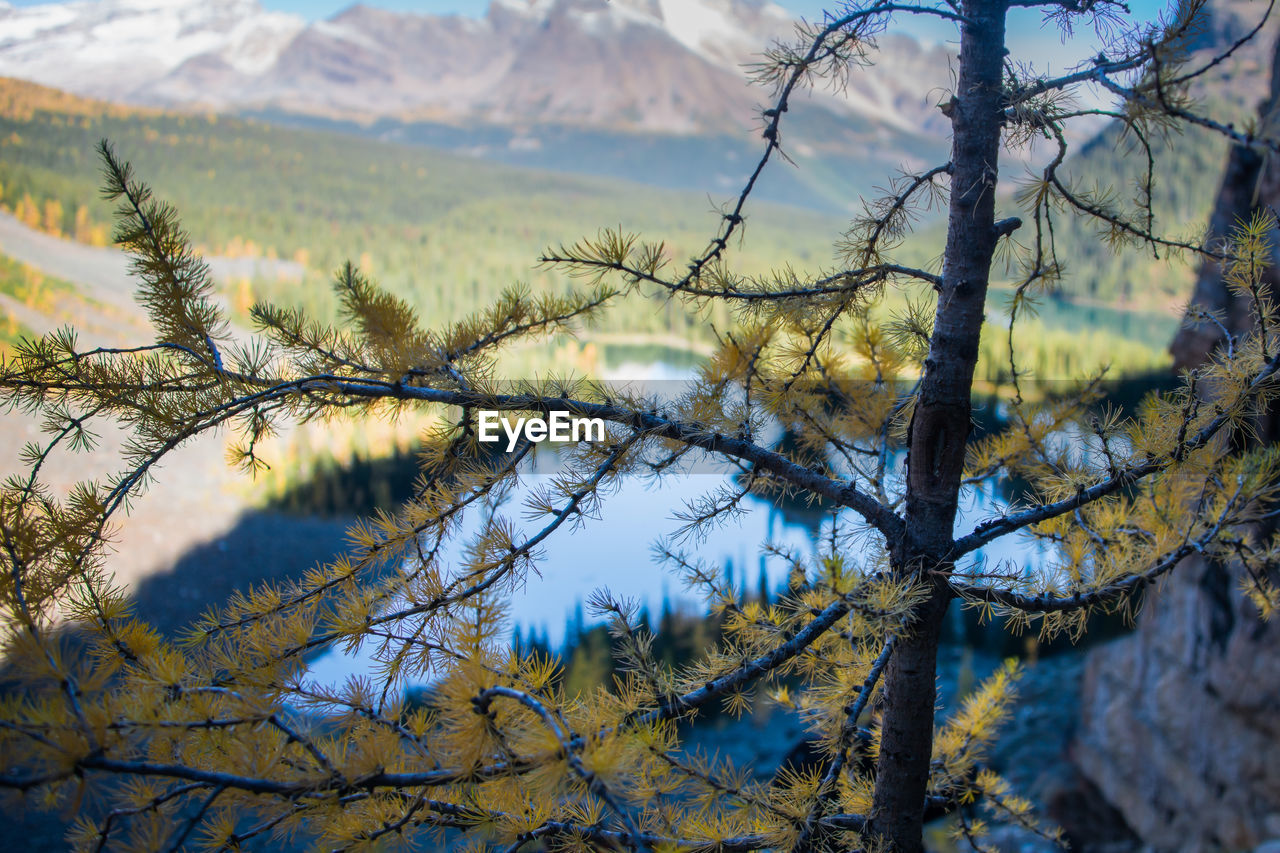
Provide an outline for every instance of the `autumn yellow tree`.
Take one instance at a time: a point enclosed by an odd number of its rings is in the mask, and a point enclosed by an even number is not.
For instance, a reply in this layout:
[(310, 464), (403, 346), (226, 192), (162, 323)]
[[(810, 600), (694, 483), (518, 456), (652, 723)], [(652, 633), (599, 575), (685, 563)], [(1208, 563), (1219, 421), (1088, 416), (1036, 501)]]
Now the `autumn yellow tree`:
[[(1183, 2), (1156, 23), (1128, 23), (1122, 5), (1104, 0), (972, 0), (935, 4), (846, 2), (767, 53), (757, 76), (771, 91), (760, 160), (703, 253), (678, 266), (659, 243), (612, 231), (547, 251), (543, 260), (579, 279), (571, 296), (536, 297), (516, 288), (481, 314), (430, 328), (349, 264), (335, 276), (346, 323), (332, 329), (285, 307), (255, 305), (253, 337), (231, 336), (209, 277), (176, 220), (104, 142), (106, 192), (120, 203), (118, 242), (129, 250), (157, 339), (135, 348), (81, 350), (69, 330), (26, 343), (2, 364), (0, 390), (9, 404), (42, 416), (49, 434), (0, 493), (6, 656), (25, 688), (5, 696), (0, 721), (0, 785), (72, 803), (90, 788), (114, 798), (104, 820), (79, 822), (73, 840), (85, 849), (236, 849), (275, 835), (302, 835), (326, 849), (370, 848), (397, 836), (503, 849), (920, 851), (925, 814), (964, 807), (960, 836), (980, 846), (985, 821), (1010, 821), (1055, 837), (982, 761), (1018, 674), (1002, 669), (947, 719), (935, 720), (936, 655), (943, 618), (952, 606), (975, 606), (1015, 628), (1079, 635), (1094, 613), (1133, 610), (1136, 598), (1193, 553), (1240, 563), (1262, 617), (1273, 612), (1275, 543), (1247, 525), (1273, 512), (1280, 454), (1224, 441), (1276, 397), (1276, 310), (1262, 278), (1272, 220), (1256, 217), (1225, 247), (1164, 236), (1149, 214), (1150, 175), (1135, 207), (1062, 178), (1070, 120), (1102, 112), (1124, 125), (1139, 147), (1188, 122), (1272, 151), (1277, 143), (1199, 112), (1185, 93), (1214, 64), (1189, 53), (1204, 2)], [(112, 582), (102, 543), (114, 516), (141, 492), (164, 455), (194, 436), (225, 427), (240, 435), (236, 461), (253, 470), (261, 441), (279, 422), (389, 413), (410, 407), (434, 410), (444, 426), (425, 438), (416, 493), (398, 509), (357, 526), (349, 555), (286, 586), (249, 590), (210, 612), (179, 645), (149, 629)], [(819, 500), (832, 517), (832, 533), (814, 561), (793, 560), (790, 593), (775, 604), (741, 603), (695, 555), (669, 546), (664, 557), (705, 593), (724, 620), (724, 638), (700, 662), (675, 668), (656, 661), (634, 607), (601, 593), (594, 604), (610, 621), (622, 677), (612, 690), (567, 694), (555, 660), (513, 652), (502, 640), (503, 604), (537, 563), (541, 543), (610, 509), (610, 488), (626, 475), (674, 476), (683, 462), (707, 455), (734, 463), (740, 476), (683, 513), (691, 533), (732, 513), (748, 493)], [(974, 368), (998, 255), (1015, 280), (1014, 321), (1037, 290), (1060, 278), (1052, 223), (1063, 216), (1090, 216), (1113, 242), (1216, 257), (1258, 321), (1168, 395), (1151, 398), (1133, 418), (1090, 406), (1093, 384), (1072, 399), (1032, 406), (1017, 391), (1008, 428), (977, 441), (970, 436)], [(896, 178), (838, 240), (838, 268), (752, 277), (734, 272), (731, 252), (759, 174), (784, 152), (786, 117), (796, 92), (822, 78), (841, 79), (873, 56), (875, 35), (904, 14), (944, 18), (960, 32), (957, 74), (942, 105), (953, 126), (950, 161)], [(737, 319), (684, 397), (661, 401), (573, 378), (504, 384), (495, 372), (497, 354), (515, 342), (571, 330), (632, 295), (662, 294), (693, 312), (726, 301)], [(744, 770), (684, 754), (678, 724), (717, 704), (739, 712), (757, 700), (800, 708), (827, 758), (819, 767), (755, 784)], [(554, 484), (531, 495), (518, 518), (488, 511), (489, 498), (521, 478), (537, 448), (528, 440), (497, 454), (479, 439), (485, 412), (601, 419), (607, 431), (569, 446)], [(1004, 25), (1011, 6), (1039, 7), (1065, 27), (1105, 29), (1108, 49), (1062, 77), (1034, 76), (1008, 64)], [(40, 481), (47, 457), (91, 442), (90, 424), (112, 418), (132, 431), (121, 475), (56, 498)], [(303, 655), (323, 646), (372, 646), (377, 668), (342, 688), (321, 689), (306, 681)], [(946, 205), (946, 238), (937, 272), (892, 257), (921, 204)], [(1028, 483), (1025, 503), (957, 531), (959, 500), (1010, 475)], [(1017, 533), (1049, 541), (1055, 555), (1030, 575), (984, 564), (980, 548)], [(997, 192), (1002, 154), (1037, 141), (1049, 149), (1011, 203)], [(59, 613), (87, 637), (88, 655), (68, 657), (52, 629)], [(482, 519), (460, 562), (443, 558), (466, 516)], [(1072, 93), (1086, 83), (1112, 93), (1115, 109), (1077, 106)], [(876, 308), (888, 287), (920, 295), (887, 321)], [(405, 705), (402, 688), (410, 680), (432, 684), (426, 703)], [(763, 437), (779, 426), (795, 440), (773, 447)]]

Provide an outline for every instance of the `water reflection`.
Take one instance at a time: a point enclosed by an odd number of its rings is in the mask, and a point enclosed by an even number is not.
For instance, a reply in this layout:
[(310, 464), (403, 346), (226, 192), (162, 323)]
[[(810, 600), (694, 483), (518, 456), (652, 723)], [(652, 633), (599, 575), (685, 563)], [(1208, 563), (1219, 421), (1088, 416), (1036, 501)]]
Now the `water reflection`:
[[(598, 512), (554, 533), (538, 552), (537, 574), (530, 574), (510, 602), (510, 622), (524, 637), (536, 632), (552, 648), (560, 648), (583, 603), (595, 589), (607, 588), (617, 597), (633, 598), (653, 614), (667, 607), (705, 611), (705, 603), (655, 560), (653, 545), (682, 526), (673, 515), (686, 505), (734, 483), (735, 470), (726, 465), (717, 468), (703, 459), (684, 473), (659, 480), (627, 476), (605, 496)], [(757, 590), (762, 583), (775, 590), (785, 585), (789, 565), (761, 549), (766, 542), (804, 558), (812, 557), (821, 538), (830, 531), (830, 514), (827, 508), (792, 499), (770, 500), (751, 495), (740, 504), (743, 510), (686, 547), (689, 553), (705, 564), (721, 567), (729, 581), (739, 590)], [(1046, 542), (1018, 534), (995, 541), (969, 556), (960, 571), (1034, 573), (1056, 556)], [(969, 532), (977, 523), (1007, 510), (1019, 491), (1017, 483), (997, 480), (964, 491), (955, 527), (957, 535)], [(527, 536), (546, 522), (523, 522), (521, 508), (525, 497), (550, 483), (558, 463), (554, 452), (537, 454), (536, 465), (507, 496), (503, 511)], [(661, 385), (668, 393), (691, 377), (691, 369), (666, 362), (622, 363), (611, 369), (607, 378), (614, 382), (631, 381)], [(367, 651), (348, 654), (330, 652), (315, 660), (310, 671), (318, 682), (334, 684), (371, 669)], [(999, 428), (1008, 408), (993, 399), (974, 406), (977, 431)], [(462, 546), (479, 530), (481, 516), (472, 514), (444, 564), (457, 567)], [(903, 460), (899, 454), (888, 461), (889, 489), (901, 483)], [(786, 441), (782, 433), (763, 439), (770, 445)]]
[[(681, 526), (673, 514), (689, 503), (733, 482), (729, 471), (715, 473), (700, 465), (699, 470), (658, 481), (629, 476), (603, 500), (599, 512), (555, 533), (539, 551), (538, 569), (510, 599), (510, 623), (527, 636), (532, 629), (556, 649), (565, 641), (565, 630), (593, 589), (608, 588), (615, 596), (633, 598), (655, 613), (666, 607), (704, 610), (705, 603), (682, 585), (682, 581), (657, 562), (652, 550), (655, 543)], [(793, 501), (771, 501), (750, 495), (743, 503), (743, 512), (706, 532), (705, 538), (685, 545), (687, 552), (709, 565), (722, 567), (727, 578), (737, 590), (755, 590), (762, 582), (776, 590), (785, 583), (789, 566), (780, 558), (761, 551), (766, 542), (803, 557), (813, 557), (819, 538), (831, 530), (828, 512)], [(1011, 537), (990, 544), (975, 555), (975, 565), (990, 570), (998, 566), (1030, 571), (1051, 555), (1042, 542), (1023, 537)], [(349, 654), (329, 652), (314, 661), (310, 672), (320, 683), (339, 684), (349, 676), (371, 670), (368, 651)], [(965, 496), (956, 530), (962, 532), (1007, 506), (1007, 496), (991, 486)], [(527, 533), (537, 530), (537, 524), (522, 521), (520, 509), (524, 498), (551, 481), (554, 462), (542, 462), (540, 472), (525, 475), (500, 509)], [(464, 544), (479, 528), (480, 516), (472, 516), (456, 541)], [(445, 556), (446, 565), (457, 565), (460, 546)]]

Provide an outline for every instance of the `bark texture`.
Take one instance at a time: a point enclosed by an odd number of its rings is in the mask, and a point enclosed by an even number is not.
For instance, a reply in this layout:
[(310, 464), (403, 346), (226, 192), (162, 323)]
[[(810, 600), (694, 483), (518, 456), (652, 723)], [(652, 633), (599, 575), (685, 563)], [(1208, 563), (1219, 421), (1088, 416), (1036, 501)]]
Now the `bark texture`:
[(902, 541), (890, 544), (895, 571), (934, 578), (932, 595), (899, 643), (885, 673), (885, 703), (871, 828), (901, 853), (922, 852), (922, 813), (929, 773), (936, 697), (936, 657), (940, 628), (949, 603), (949, 592), (936, 573), (946, 571), (971, 420), (970, 395), (984, 313), (991, 263), (997, 240), (994, 203), (1002, 120), (1002, 78), (1006, 5), (1003, 0), (969, 0), (964, 7), (957, 90), (950, 110), (953, 126), (951, 193), (943, 273), (933, 333), (911, 425), (908, 447), (906, 526)]

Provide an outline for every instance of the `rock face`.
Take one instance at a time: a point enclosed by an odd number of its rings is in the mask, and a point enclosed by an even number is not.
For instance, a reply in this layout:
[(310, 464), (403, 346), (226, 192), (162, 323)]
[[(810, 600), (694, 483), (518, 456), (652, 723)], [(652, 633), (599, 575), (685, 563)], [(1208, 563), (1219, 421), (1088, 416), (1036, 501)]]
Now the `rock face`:
[[(1234, 145), (1230, 150), (1209, 221), (1209, 240), (1214, 243), (1226, 240), (1240, 223), (1248, 221), (1255, 212), (1280, 205), (1280, 166), (1266, 148)], [(1201, 265), (1190, 304), (1212, 312), (1222, 319), (1219, 325), (1189, 316), (1169, 347), (1177, 370), (1194, 368), (1209, 358), (1222, 344), (1224, 324), (1235, 336), (1248, 332), (1254, 323), (1251, 300), (1224, 286), (1222, 265), (1209, 259)], [(1220, 88), (1239, 98), (1253, 98), (1257, 109), (1242, 117), (1247, 121), (1255, 121), (1263, 138), (1280, 139), (1280, 36), (1274, 21), (1246, 47), (1248, 54), (1241, 57), (1234, 76), (1225, 78)], [(1214, 37), (1201, 55), (1212, 55), (1240, 38), (1250, 27), (1240, 8), (1230, 2), (1218, 4), (1212, 17)], [(1263, 274), (1273, 293), (1280, 284), (1280, 254), (1273, 254), (1273, 266)], [(1273, 442), (1280, 437), (1280, 431), (1274, 425), (1265, 431)], [(1273, 252), (1280, 253), (1280, 241), (1272, 235)], [(1244, 78), (1245, 86), (1230, 85), (1238, 78)], [(1269, 76), (1270, 86), (1263, 89)]]
[[(1235, 566), (1190, 559), (1174, 571), (1165, 586), (1152, 596), (1134, 633), (1092, 652), (1086, 666), (1081, 701), (1083, 720), (1072, 747), (1075, 762), (1145, 844), (1159, 851), (1237, 850), (1255, 847), (1280, 834), (1280, 622), (1264, 623), (1242, 594)], [(1256, 208), (1280, 205), (1280, 162), (1262, 151), (1237, 146), (1230, 154), (1211, 220), (1212, 235), (1221, 240), (1239, 221), (1247, 221)], [(1249, 86), (1264, 82), (1270, 64), (1271, 85), (1257, 111), (1261, 133), (1280, 139), (1280, 41), (1272, 24), (1251, 47)], [(1192, 303), (1214, 310), (1234, 336), (1248, 333), (1254, 321), (1248, 304), (1226, 289), (1219, 266), (1208, 262), (1201, 269)], [(1216, 324), (1187, 324), (1170, 347), (1179, 367), (1196, 367), (1223, 345), (1222, 327)], [(1212, 32), (1219, 49), (1246, 26), (1239, 3), (1225, 2), (1217, 5)], [(1280, 412), (1272, 410), (1256, 422), (1258, 437), (1267, 442), (1280, 441)]]
[(1244, 600), (1229, 568), (1193, 560), (1180, 568), (1142, 614), (1137, 632), (1093, 651), (1086, 665), (1082, 699), (1082, 723), (1072, 748), (1075, 762), (1144, 842), (1159, 851), (1236, 850), (1253, 847), (1276, 835), (1280, 825), (1280, 629), (1280, 623), (1262, 624), (1251, 604)]

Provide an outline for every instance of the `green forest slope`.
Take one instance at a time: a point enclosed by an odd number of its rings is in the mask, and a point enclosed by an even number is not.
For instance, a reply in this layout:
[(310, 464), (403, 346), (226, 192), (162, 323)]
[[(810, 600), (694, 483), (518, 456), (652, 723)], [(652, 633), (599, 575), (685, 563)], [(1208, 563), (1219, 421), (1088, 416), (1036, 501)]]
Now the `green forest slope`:
[[(98, 165), (93, 146), (107, 137), (160, 196), (176, 204), (195, 243), (216, 254), (273, 256), (300, 261), (309, 271), (303, 286), (254, 282), (255, 296), (302, 304), (321, 316), (333, 315), (327, 280), (340, 263), (351, 258), (391, 290), (409, 299), (428, 318), (450, 319), (489, 304), (506, 287), (520, 281), (542, 290), (568, 287), (562, 278), (535, 267), (541, 249), (594, 234), (603, 226), (620, 227), (665, 240), (676, 258), (700, 249), (717, 224), (711, 199), (695, 194), (659, 190), (620, 181), (534, 171), (452, 156), (419, 146), (398, 145), (336, 133), (285, 128), (255, 121), (119, 109), (13, 80), (0, 80), (0, 202), (31, 225), (91, 242), (105, 241), (111, 210), (97, 198)], [(762, 205), (753, 208), (745, 249), (735, 256), (743, 269), (760, 271), (785, 260), (817, 269), (827, 264), (841, 220), (799, 209)], [(655, 302), (649, 310), (627, 312), (615, 331), (696, 334)]]
[[(536, 290), (563, 290), (571, 284), (535, 262), (542, 249), (617, 225), (663, 241), (676, 259), (700, 249), (718, 222), (712, 198), (620, 181), (524, 169), (345, 134), (208, 115), (179, 114), (117, 107), (14, 80), (0, 79), (0, 204), (32, 226), (89, 243), (107, 242), (111, 210), (98, 197), (97, 141), (107, 137), (161, 196), (176, 204), (197, 245), (218, 255), (276, 257), (299, 262), (306, 271), (302, 281), (266, 280), (232, 282), (228, 293), (240, 313), (257, 298), (304, 306), (322, 318), (335, 315), (328, 282), (334, 268), (351, 258), (390, 290), (407, 298), (434, 325), (490, 304), (503, 288), (522, 281)], [(1188, 294), (1190, 271), (1130, 248), (1115, 257), (1089, 226), (1064, 213), (1056, 226), (1069, 274), (1038, 320), (1030, 320), (1014, 342), (1039, 376), (1053, 379), (1107, 363), (1119, 371), (1139, 372), (1164, 363), (1163, 349), (1176, 321), (1170, 307)], [(743, 248), (732, 256), (741, 270), (758, 272), (787, 263), (809, 273), (826, 269), (844, 222), (835, 216), (789, 207), (753, 203)], [(1216, 181), (1223, 148), (1205, 136), (1189, 134), (1160, 155), (1155, 204), (1158, 217), (1180, 231), (1205, 215)], [(731, 318), (718, 315), (696, 325), (658, 300), (612, 314), (601, 332), (656, 341), (706, 343), (711, 325), (724, 328)], [(1108, 130), (1071, 160), (1070, 172), (1078, 182), (1116, 187), (1118, 203), (1130, 197), (1145, 160), (1115, 154), (1126, 150)], [(984, 342), (984, 379), (1000, 379), (1006, 345), (993, 314), (993, 331)], [(925, 222), (914, 252), (922, 264), (937, 253), (939, 231)]]

